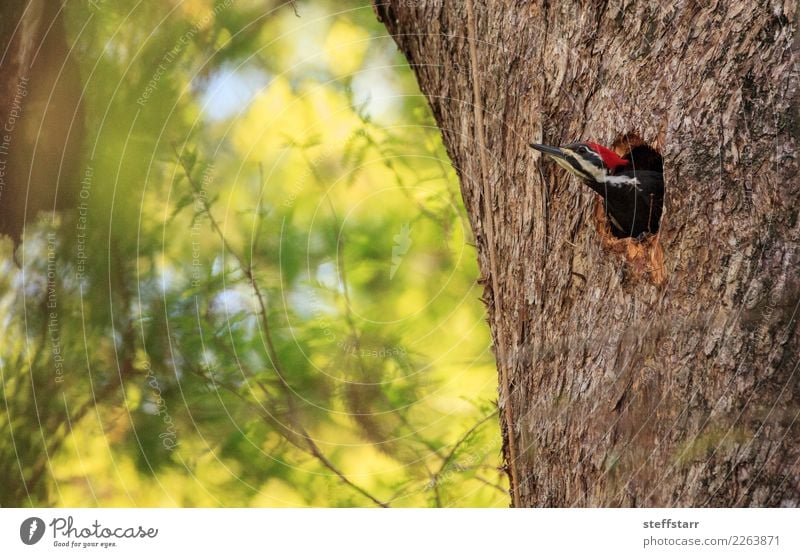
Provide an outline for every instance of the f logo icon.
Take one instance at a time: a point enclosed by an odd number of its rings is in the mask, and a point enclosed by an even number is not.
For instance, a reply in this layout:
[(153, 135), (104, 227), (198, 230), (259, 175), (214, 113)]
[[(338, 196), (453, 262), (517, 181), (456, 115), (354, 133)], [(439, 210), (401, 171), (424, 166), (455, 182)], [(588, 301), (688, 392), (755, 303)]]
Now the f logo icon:
[(20, 538), (23, 543), (27, 545), (33, 545), (40, 541), (44, 534), (45, 530), (45, 524), (43, 520), (37, 517), (30, 517), (22, 522), (20, 529)]

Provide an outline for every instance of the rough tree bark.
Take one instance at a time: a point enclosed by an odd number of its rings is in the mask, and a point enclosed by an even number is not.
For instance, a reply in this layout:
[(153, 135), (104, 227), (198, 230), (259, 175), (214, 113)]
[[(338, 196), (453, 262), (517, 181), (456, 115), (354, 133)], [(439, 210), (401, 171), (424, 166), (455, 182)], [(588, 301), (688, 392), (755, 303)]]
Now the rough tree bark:
[[(71, 54), (65, 31), (62, 3), (52, 0), (31, 0), (23, 2), (13, 1), (0, 4), (0, 240), (7, 235), (17, 244), (21, 241), (25, 226), (33, 221), (39, 212), (74, 206), (83, 126), (82, 87), (77, 65)], [(37, 329), (33, 323), (44, 323), (50, 310), (42, 299), (42, 316), (27, 315), (25, 322), (29, 335), (29, 351), (3, 350), (3, 376), (0, 382), (0, 478), (4, 478), (0, 494), (0, 507), (32, 505), (47, 500), (47, 481), (52, 457), (70, 429), (92, 406), (78, 405), (79, 410), (65, 420), (62, 386), (54, 380), (49, 348), (45, 349), (45, 342), (50, 343), (52, 331)], [(8, 340), (6, 328), (17, 326), (6, 317), (0, 333), (0, 344)]]
[[(798, 305), (800, 299), (797, 140), (799, 135), (796, 0), (637, 2), (613, 0), (595, 2), (378, 0), (376, 12), (408, 59), (431, 106), (460, 179), (477, 244), (498, 363), (505, 449), (514, 506), (800, 506), (800, 345)], [(666, 208), (657, 243), (663, 255), (663, 283), (636, 267), (623, 252), (641, 246), (610, 244), (597, 221), (592, 193), (528, 148), (528, 142), (556, 144), (582, 139), (610, 143), (618, 134), (634, 130), (660, 148), (665, 158)]]

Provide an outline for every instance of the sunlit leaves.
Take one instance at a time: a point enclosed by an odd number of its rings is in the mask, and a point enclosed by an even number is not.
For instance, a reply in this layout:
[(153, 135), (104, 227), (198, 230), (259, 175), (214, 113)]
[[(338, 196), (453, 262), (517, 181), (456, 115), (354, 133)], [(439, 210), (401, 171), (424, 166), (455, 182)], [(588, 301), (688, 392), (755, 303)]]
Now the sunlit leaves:
[[(455, 177), (426, 104), (407, 67), (366, 4), (343, 10), (337, 3), (298, 3), (299, 19), (289, 6), (274, 13), (260, 3), (196, 1), (132, 11), (111, 5), (95, 13), (80, 51), (89, 107), (87, 161), (95, 171), (87, 227), (93, 254), (83, 282), (74, 281), (75, 221), (67, 215), (59, 231), (59, 319), (71, 375), (68, 387), (51, 389), (43, 428), (64, 433), (64, 398), (73, 412), (72, 434), (57, 443), (51, 478), (35, 503), (71, 504), (372, 506), (371, 496), (394, 505), (506, 505), (494, 405), (496, 378), (480, 297), (474, 252)], [(46, 315), (39, 312), (47, 270), (41, 260), (27, 264), (28, 322), (9, 298), (0, 298), (1, 318), (9, 324), (0, 356), (6, 392), (18, 397), (8, 408), (15, 417), (32, 408), (23, 380), (30, 364), (37, 382), (48, 380)], [(42, 450), (31, 424), (18, 439), (30, 455)], [(26, 240), (26, 252), (41, 259), (48, 245)]]

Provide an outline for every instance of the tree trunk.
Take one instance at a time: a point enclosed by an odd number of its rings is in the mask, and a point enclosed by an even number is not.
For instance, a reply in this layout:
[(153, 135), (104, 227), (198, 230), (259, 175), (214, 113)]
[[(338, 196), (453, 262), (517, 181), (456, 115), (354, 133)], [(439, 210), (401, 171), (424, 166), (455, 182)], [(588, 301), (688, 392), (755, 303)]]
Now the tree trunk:
[[(376, 11), (408, 59), (431, 106), (460, 179), (477, 244), (498, 363), (505, 453), (514, 506), (800, 506), (800, 336), (798, 330), (800, 235), (797, 145), (800, 124), (796, 49), (798, 45), (796, 0), (720, 0), (714, 5), (689, 0), (672, 3), (613, 0), (596, 2), (391, 0), (376, 5)], [(595, 195), (528, 147), (529, 142), (557, 145), (583, 139), (606, 143), (632, 129), (663, 152), (666, 198), (660, 234), (645, 244), (608, 238), (593, 205)]]
[(32, 222), (39, 211), (51, 211), (75, 206), (77, 172), (80, 165), (84, 113), (82, 99), (82, 86), (77, 64), (67, 39), (64, 24), (64, 8), (60, 2), (53, 0), (32, 0), (25, 2), (9, 2), (0, 6), (0, 235), (10, 236), (16, 245), (20, 242), (25, 225)]

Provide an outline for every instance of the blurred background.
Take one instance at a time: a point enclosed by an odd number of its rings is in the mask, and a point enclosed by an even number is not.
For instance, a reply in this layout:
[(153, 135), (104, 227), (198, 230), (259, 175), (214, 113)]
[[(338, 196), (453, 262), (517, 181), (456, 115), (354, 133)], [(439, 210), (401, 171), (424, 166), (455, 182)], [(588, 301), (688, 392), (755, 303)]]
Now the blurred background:
[[(20, 114), (4, 113), (16, 126), (3, 207), (4, 236), (0, 249), (0, 505), (7, 506), (508, 506), (507, 486), (500, 465), (501, 442), (496, 409), (496, 375), (472, 239), (456, 178), (427, 105), (408, 66), (366, 1), (173, 0), (158, 2), (71, 0), (42, 9), (31, 75), (20, 81)], [(3, 24), (5, 73), (30, 13), (8, 6)]]

